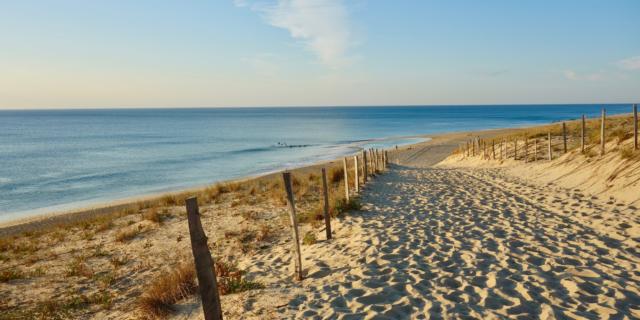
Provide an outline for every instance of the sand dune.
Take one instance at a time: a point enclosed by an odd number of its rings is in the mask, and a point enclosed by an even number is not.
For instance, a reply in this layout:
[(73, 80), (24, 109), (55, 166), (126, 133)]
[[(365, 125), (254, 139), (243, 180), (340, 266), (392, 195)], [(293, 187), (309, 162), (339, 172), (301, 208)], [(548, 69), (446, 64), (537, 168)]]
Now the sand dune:
[[(635, 209), (613, 204), (601, 204), (577, 192), (540, 189), (521, 181), (504, 176), (495, 170), (476, 170), (398, 167), (371, 185), (363, 199), (367, 209), (344, 219), (338, 238), (330, 244), (322, 244), (308, 251), (308, 263), (314, 263), (300, 293), (294, 297), (281, 315), (285, 317), (390, 318), (456, 318), (460, 317), (489, 318), (607, 318), (640, 317), (639, 238), (632, 238), (626, 231), (629, 225), (638, 225)], [(592, 220), (609, 220), (609, 224), (594, 224)]]
[(471, 168), (447, 168), (393, 165), (387, 174), (377, 177), (362, 196), (363, 210), (348, 215), (337, 223), (335, 240), (302, 247), (307, 277), (301, 284), (291, 280), (292, 268), (288, 244), (242, 262), (249, 275), (261, 279), (269, 279), (267, 289), (245, 295), (243, 306), (226, 303), (228, 317), (245, 318), (429, 319), (468, 318), (498, 319), (505, 318), (532, 319), (627, 319), (640, 317), (640, 236), (637, 231), (640, 219), (636, 208), (620, 202), (603, 201), (579, 191), (538, 185), (506, 174), (501, 169)]

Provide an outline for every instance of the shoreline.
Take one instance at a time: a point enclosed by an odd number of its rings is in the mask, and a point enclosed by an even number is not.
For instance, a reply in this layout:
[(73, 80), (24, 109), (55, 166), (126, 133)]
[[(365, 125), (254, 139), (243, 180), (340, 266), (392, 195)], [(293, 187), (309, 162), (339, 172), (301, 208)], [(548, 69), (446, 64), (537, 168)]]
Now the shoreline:
[[(85, 214), (89, 212), (98, 212), (103, 213), (107, 211), (123, 210), (138, 203), (156, 200), (164, 196), (184, 193), (197, 192), (216, 184), (239, 183), (246, 181), (267, 177), (285, 171), (294, 171), (334, 162), (343, 157), (350, 157), (355, 154), (349, 153), (336, 158), (310, 161), (301, 161), (301, 163), (289, 168), (285, 166), (257, 173), (244, 175), (228, 179), (224, 179), (186, 187), (182, 187), (168, 188), (162, 191), (154, 191), (131, 196), (99, 200), (86, 200), (64, 204), (60, 204), (46, 207), (14, 212), (8, 212), (9, 215), (24, 214), (28, 216), (22, 217), (9, 218), (5, 220), (0, 219), (0, 236), (3, 236), (3, 229), (12, 227), (23, 224), (27, 224), (37, 222), (41, 220), (52, 219), (60, 216), (78, 214)], [(399, 145), (397, 146), (405, 146), (414, 145), (428, 141), (432, 138), (427, 135), (412, 135), (408, 136), (394, 136), (379, 138), (373, 138), (359, 141), (366, 143), (363, 145), (373, 145), (387, 141), (405, 140), (414, 139), (421, 139), (422, 141)], [(364, 149), (359, 147), (358, 153)]]
[[(271, 178), (282, 171), (305, 172), (339, 161), (343, 157), (350, 157), (354, 154), (348, 154), (335, 159), (323, 160), (292, 168), (278, 169), (268, 172), (240, 177), (235, 179), (223, 180), (193, 187), (124, 198), (99, 202), (93, 205), (72, 209), (67, 209), (46, 213), (38, 214), (28, 217), (0, 221), (0, 237), (10, 236), (26, 232), (36, 231), (51, 226), (91, 219), (91, 218), (137, 207), (141, 204), (156, 201), (164, 197), (182, 195), (190, 193), (197, 193), (209, 187), (220, 184), (230, 184)], [(411, 163), (412, 159), (420, 156), (411, 152), (404, 152), (418, 147), (447, 145), (443, 150), (436, 150), (439, 154), (438, 160), (430, 161), (427, 165), (433, 165), (444, 159), (460, 144), (472, 137), (479, 137), (484, 138), (526, 129), (544, 126), (555, 125), (562, 122), (554, 122), (544, 124), (526, 125), (518, 127), (497, 128), (467, 131), (458, 131), (430, 134), (382, 138), (368, 140), (373, 143), (387, 139), (426, 139), (422, 141), (403, 145), (398, 145), (398, 149), (388, 149), (392, 161), (396, 153), (402, 154), (398, 160), (404, 163)], [(630, 114), (616, 114), (608, 117), (624, 117)], [(575, 121), (575, 119), (568, 119), (564, 121)]]
[[(37, 213), (30, 216), (0, 221), (0, 237), (5, 237), (27, 232), (33, 232), (51, 226), (90, 219), (99, 215), (105, 215), (119, 211), (136, 208), (141, 204), (157, 201), (164, 197), (181, 195), (200, 192), (212, 186), (223, 184), (233, 184), (270, 178), (279, 173), (287, 171), (304, 173), (314, 169), (331, 164), (345, 157), (351, 157), (364, 149), (360, 149), (357, 153), (351, 153), (333, 159), (316, 161), (290, 168), (282, 168), (236, 178), (218, 181), (186, 188), (140, 195), (111, 200), (98, 201), (94, 204), (90, 204), (76, 208), (61, 209), (49, 212)], [(402, 145), (398, 145), (398, 150), (430, 142), (435, 136), (448, 135), (453, 133), (445, 133), (436, 135), (421, 135), (399, 136), (367, 139), (368, 144), (375, 144), (379, 142), (406, 139), (422, 139), (422, 141)], [(47, 209), (41, 208), (22, 212), (31, 212)]]

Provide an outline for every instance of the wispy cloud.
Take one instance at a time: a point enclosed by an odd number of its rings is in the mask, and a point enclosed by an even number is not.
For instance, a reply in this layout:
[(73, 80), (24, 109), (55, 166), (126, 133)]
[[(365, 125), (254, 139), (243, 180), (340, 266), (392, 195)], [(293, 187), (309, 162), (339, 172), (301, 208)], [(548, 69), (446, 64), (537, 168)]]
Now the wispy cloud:
[(247, 7), (254, 11), (259, 12), (268, 24), (288, 31), (291, 37), (303, 43), (306, 48), (315, 54), (323, 64), (333, 67), (338, 67), (348, 63), (348, 51), (354, 44), (352, 28), (349, 19), (348, 12), (343, 0), (278, 0), (274, 2), (248, 2), (248, 0), (233, 0), (235, 5), (239, 7)]
[(604, 73), (600, 72), (584, 74), (580, 74), (572, 70), (564, 70), (563, 73), (564, 77), (569, 80), (572, 80), (579, 81), (577, 80), (595, 81), (603, 80), (605, 77)]
[(624, 59), (623, 59), (617, 62), (618, 67), (619, 67), (625, 70), (640, 70), (640, 56), (636, 56)]

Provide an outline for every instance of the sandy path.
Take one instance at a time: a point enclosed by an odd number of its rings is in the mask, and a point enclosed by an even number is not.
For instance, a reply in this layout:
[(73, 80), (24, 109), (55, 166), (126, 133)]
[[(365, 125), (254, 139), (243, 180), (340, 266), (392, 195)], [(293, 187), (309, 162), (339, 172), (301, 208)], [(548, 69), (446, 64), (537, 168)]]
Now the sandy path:
[[(334, 240), (304, 248), (308, 277), (301, 286), (291, 283), (287, 286), (293, 296), (286, 307), (280, 308), (278, 318), (374, 318), (378, 319), (421, 318), (581, 318), (594, 319), (611, 317), (617, 319), (640, 317), (640, 237), (628, 234), (627, 230), (637, 230), (639, 219), (636, 209), (623, 204), (592, 199), (576, 191), (537, 187), (504, 175), (497, 169), (449, 169), (422, 167), (394, 166), (391, 171), (369, 185), (363, 197), (364, 209), (343, 219)], [(270, 263), (256, 266), (254, 271), (284, 270), (290, 262), (277, 253), (271, 253)]]

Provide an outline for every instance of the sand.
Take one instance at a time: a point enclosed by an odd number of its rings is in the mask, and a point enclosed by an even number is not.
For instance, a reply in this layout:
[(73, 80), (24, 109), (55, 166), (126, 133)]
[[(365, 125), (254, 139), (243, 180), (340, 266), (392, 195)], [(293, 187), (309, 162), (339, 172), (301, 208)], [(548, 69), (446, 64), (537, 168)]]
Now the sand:
[[(262, 282), (266, 288), (222, 296), (222, 308), (226, 319), (432, 319), (471, 318), (494, 319), (625, 319), (640, 318), (640, 219), (637, 207), (623, 200), (594, 195), (587, 191), (561, 183), (551, 184), (540, 178), (530, 177), (521, 170), (540, 170), (545, 164), (467, 162), (448, 156), (460, 143), (472, 135), (489, 136), (499, 131), (460, 133), (434, 137), (431, 141), (393, 151), (389, 169), (366, 185), (360, 196), (363, 207), (333, 220), (334, 239), (326, 242), (323, 228), (311, 229), (320, 241), (302, 246), (304, 281), (294, 281), (290, 239), (286, 228), (274, 236), (267, 245), (245, 254), (235, 249), (225, 255), (233, 255), (248, 279)], [(141, 291), (140, 285), (163, 272), (162, 262), (189, 253), (188, 242), (175, 239), (187, 235), (185, 219), (177, 214), (163, 225), (157, 226), (144, 221), (134, 223), (150, 231), (128, 244), (110, 244), (112, 235), (96, 235), (96, 243), (106, 245), (111, 254), (127, 253), (133, 261), (119, 276), (118, 285), (129, 285), (110, 309), (85, 314), (87, 318), (135, 318), (140, 316), (131, 302)], [(204, 209), (203, 224), (212, 242), (224, 236), (224, 230), (252, 227), (242, 212), (255, 211), (274, 223), (287, 212), (285, 207), (243, 204), (236, 207), (223, 202)], [(202, 319), (200, 301), (194, 296), (179, 303), (170, 319)], [(0, 294), (16, 297), (18, 293), (34, 289), (34, 280), (0, 284)], [(62, 290), (37, 284), (40, 290)], [(79, 240), (72, 243), (80, 247), (88, 245)], [(634, 185), (627, 192), (640, 192)]]

